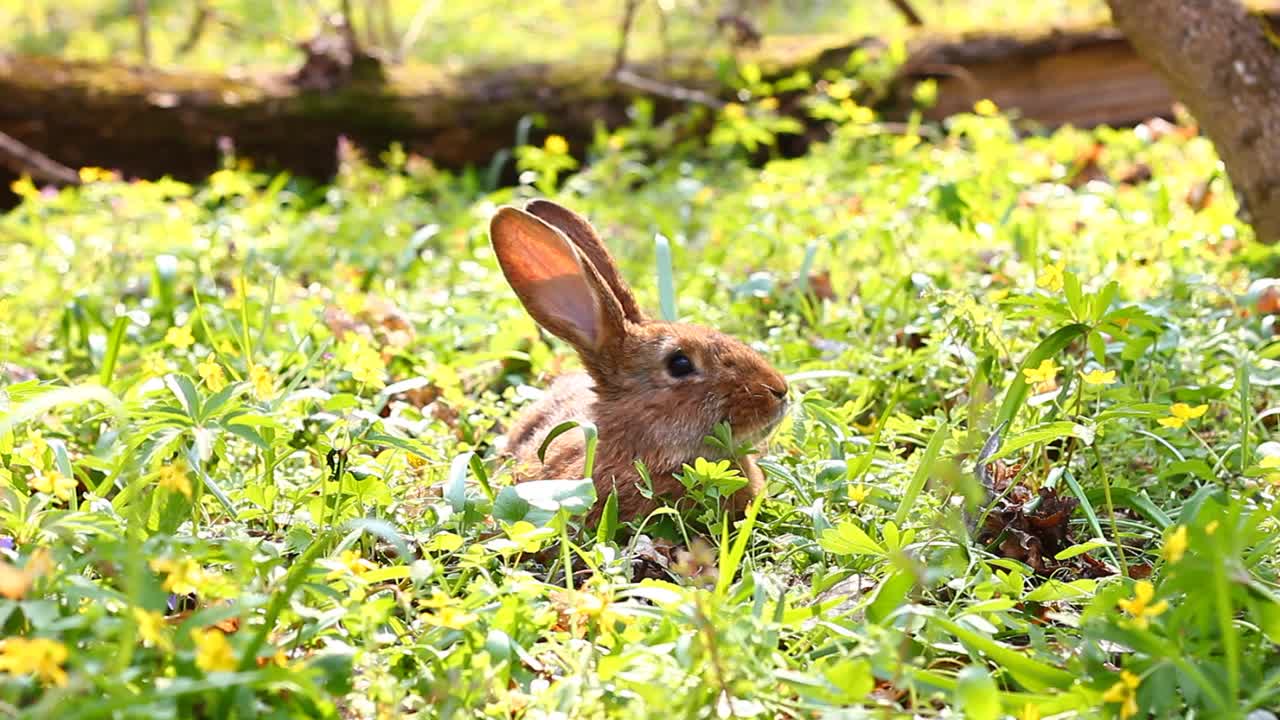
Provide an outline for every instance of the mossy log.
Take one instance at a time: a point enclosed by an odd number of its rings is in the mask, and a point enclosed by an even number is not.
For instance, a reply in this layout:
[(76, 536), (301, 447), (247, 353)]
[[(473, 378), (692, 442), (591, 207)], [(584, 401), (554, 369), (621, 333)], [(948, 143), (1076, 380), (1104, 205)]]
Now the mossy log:
[[(635, 68), (639, 76), (657, 79), (651, 83), (622, 82), (594, 65), (528, 65), (496, 69), (476, 69), (456, 76), (416, 67), (392, 68), (383, 83), (354, 83), (334, 90), (306, 92), (283, 77), (231, 77), (24, 56), (0, 56), (0, 130), (68, 167), (98, 166), (121, 170), (128, 176), (200, 178), (218, 166), (220, 139), (231, 138), (238, 153), (264, 166), (322, 179), (333, 174), (337, 139), (344, 136), (375, 151), (395, 141), (447, 169), (488, 163), (499, 150), (512, 146), (520, 119), (534, 112), (546, 116), (549, 131), (565, 135), (576, 148), (589, 139), (597, 122), (613, 126), (626, 122), (626, 111), (635, 97), (650, 96), (660, 118), (691, 102), (731, 96), (709, 67), (674, 63), (676, 74), (655, 67)], [(914, 78), (937, 77), (940, 97), (929, 117), (942, 118), (986, 97), (1046, 125), (1126, 123), (1169, 112), (1172, 98), (1163, 80), (1133, 52), (1123, 35), (1108, 27), (1021, 34), (988, 34), (913, 41), (900, 78), (905, 88)], [(770, 42), (756, 52), (766, 73), (780, 75), (807, 68), (816, 79), (823, 69), (842, 65), (854, 49), (876, 44), (873, 39), (849, 43), (813, 38)]]

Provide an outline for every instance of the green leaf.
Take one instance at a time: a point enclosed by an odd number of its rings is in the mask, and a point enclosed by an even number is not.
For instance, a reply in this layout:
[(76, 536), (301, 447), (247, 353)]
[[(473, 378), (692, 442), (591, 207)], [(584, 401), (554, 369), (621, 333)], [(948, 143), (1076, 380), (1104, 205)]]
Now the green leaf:
[(824, 550), (833, 554), (843, 556), (847, 555), (854, 556), (868, 555), (882, 557), (886, 554), (886, 550), (855, 523), (850, 521), (846, 521), (833, 528), (825, 530), (822, 534), (819, 544)]
[(963, 711), (963, 716), (968, 720), (997, 720), (1000, 716), (1001, 708), (1000, 695), (997, 685), (986, 669), (975, 665), (970, 665), (962, 669), (956, 676), (955, 700), (958, 709)]
[(1114, 543), (1101, 539), (1096, 539), (1086, 542), (1073, 545), (1065, 549), (1054, 555), (1054, 560), (1066, 560), (1089, 552), (1096, 549), (1107, 547), (1113, 547)]
[(595, 487), (590, 479), (577, 480), (551, 480), (529, 481), (506, 487), (498, 494), (493, 510), (494, 517), (504, 522), (513, 523), (523, 520), (537, 527), (547, 526), (562, 512), (570, 516), (584, 514), (594, 505), (596, 498)]
[(956, 622), (929, 612), (929, 621), (951, 633), (972, 652), (978, 652), (1005, 669), (1015, 681), (1030, 691), (1036, 692), (1070, 687), (1075, 681), (1075, 674), (1029, 658), (1024, 651), (1009, 646), (962, 626)]
[(1015, 372), (1014, 379), (1006, 393), (1005, 398), (995, 420), (995, 424), (1011, 423), (1024, 403), (1029, 389), (1023, 370), (1038, 367), (1041, 362), (1058, 354), (1073, 341), (1090, 330), (1088, 325), (1076, 323), (1059, 329), (1043, 340), (1026, 356)]
[(904, 524), (927, 480), (943, 444), (948, 435), (949, 425), (945, 422), (941, 422), (930, 438), (923, 456), (904, 492), (894, 517), (894, 522), (900, 526)]
[(1068, 421), (1057, 421), (1040, 425), (1019, 433), (1004, 441), (999, 450), (985, 461), (989, 462), (1007, 457), (1021, 449), (1033, 444), (1043, 443), (1065, 437), (1077, 437), (1086, 445), (1091, 444), (1094, 438), (1094, 431), (1091, 427)]

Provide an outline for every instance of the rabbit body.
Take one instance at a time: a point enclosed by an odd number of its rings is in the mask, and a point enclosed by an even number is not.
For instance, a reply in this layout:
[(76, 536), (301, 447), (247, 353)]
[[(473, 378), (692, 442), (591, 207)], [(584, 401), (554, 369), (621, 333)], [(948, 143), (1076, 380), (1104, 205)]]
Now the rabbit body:
[[(586, 371), (557, 377), (543, 397), (524, 411), (508, 430), (506, 451), (516, 459), (516, 480), (582, 478), (585, 457), (584, 434), (572, 430), (555, 437), (540, 460), (537, 455), (548, 431), (567, 420), (588, 420), (596, 426), (599, 440), (592, 474), (598, 500), (587, 521), (598, 521), (608, 495), (617, 492), (619, 516), (623, 521), (647, 515), (665, 500), (676, 501), (686, 490), (675, 474), (699, 457), (718, 460), (724, 455), (704, 441), (718, 423), (727, 420), (737, 441), (763, 442), (786, 410), (786, 380), (757, 353), (739, 341), (708, 327), (655, 321), (640, 311), (602, 242), (584, 218), (548, 201), (534, 201), (524, 210), (502, 208), (491, 223), (491, 240), (507, 279), (531, 315), (544, 328), (575, 346)], [(742, 509), (764, 488), (763, 474), (750, 456), (737, 462), (748, 484), (729, 499), (732, 509)], [(647, 488), (636, 466), (640, 460), (651, 479)]]

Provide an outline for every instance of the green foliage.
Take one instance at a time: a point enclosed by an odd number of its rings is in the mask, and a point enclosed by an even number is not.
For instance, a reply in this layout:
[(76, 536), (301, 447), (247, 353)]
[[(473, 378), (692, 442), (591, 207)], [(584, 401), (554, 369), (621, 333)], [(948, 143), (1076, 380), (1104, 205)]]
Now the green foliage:
[[(328, 188), (261, 174), (234, 160), (205, 183), (126, 182), (92, 170), (84, 187), (53, 193), (19, 181), (23, 204), (0, 219), (0, 557), (0, 707), (34, 717), (672, 717), (935, 716), (945, 707), (969, 717), (1234, 716), (1280, 704), (1280, 593), (1277, 582), (1280, 445), (1271, 441), (1279, 376), (1266, 290), (1278, 256), (1249, 242), (1207, 140), (1153, 127), (1021, 135), (988, 102), (936, 129), (890, 126), (844, 102), (835, 76), (822, 78), (808, 106), (832, 123), (833, 138), (803, 157), (749, 165), (753, 134), (704, 147), (637, 107), (632, 126), (601, 134), (577, 174), (557, 145), (518, 149), (523, 184), (489, 192), (474, 172), (453, 176), (395, 150), (377, 168), (346, 147), (341, 172)], [(596, 491), (585, 477), (515, 485), (495, 445), (512, 417), (572, 355), (536, 329), (503, 281), (484, 232), (495, 207), (548, 191), (598, 224), (645, 307), (658, 307), (654, 236), (667, 237), (678, 315), (749, 339), (790, 377), (793, 408), (758, 461), (769, 489), (740, 519), (725, 515), (720, 500), (744, 481), (730, 462), (696, 461), (682, 475), (695, 502), (658, 512), (642, 530), (618, 523), (616, 497), (605, 502), (600, 528), (581, 525)], [(996, 493), (1030, 511), (1053, 496), (1072, 499), (1063, 546), (1034, 562), (1005, 537), (975, 542)], [(1151, 179), (1073, 182), (1078, 157), (1098, 143), (1107, 176), (1145, 164)], [(717, 117), (718, 126), (770, 112), (767, 95)], [(974, 479), (979, 448), (995, 432), (984, 472), (1012, 485), (983, 488)], [(742, 454), (741, 444), (722, 430), (707, 441), (711, 459)], [(668, 529), (689, 551), (666, 555), (656, 529)], [(587, 423), (557, 429), (607, 444)], [(1182, 200), (1206, 180), (1212, 203)]]

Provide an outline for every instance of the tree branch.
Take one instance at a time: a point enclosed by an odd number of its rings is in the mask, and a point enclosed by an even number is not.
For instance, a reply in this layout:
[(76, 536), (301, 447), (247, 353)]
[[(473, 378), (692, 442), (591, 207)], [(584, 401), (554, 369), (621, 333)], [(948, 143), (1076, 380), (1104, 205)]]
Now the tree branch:
[(28, 175), (37, 181), (68, 185), (80, 185), (79, 174), (74, 170), (65, 166), (24, 144), (7, 134), (0, 132), (0, 163), (19, 175)]

